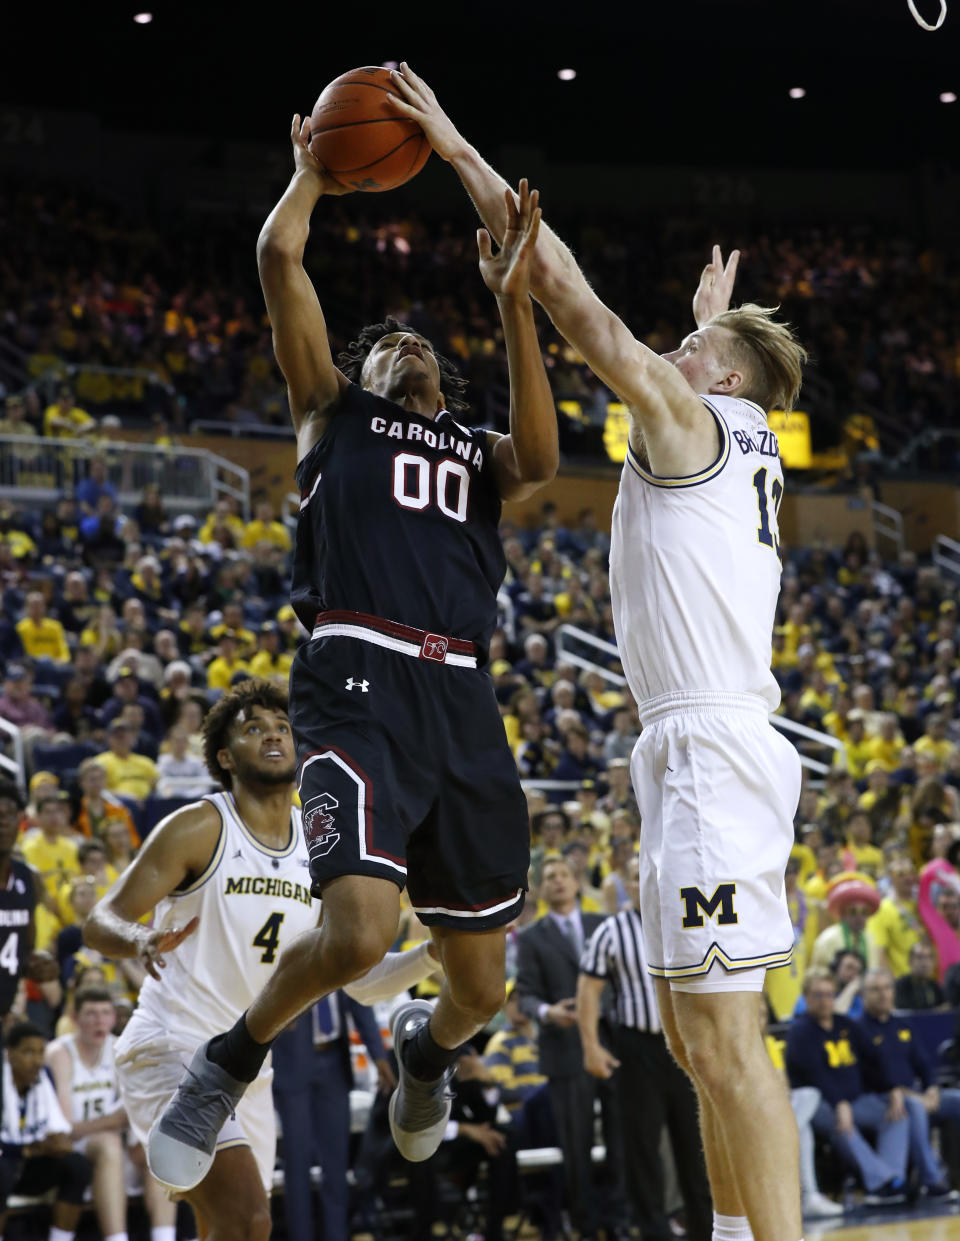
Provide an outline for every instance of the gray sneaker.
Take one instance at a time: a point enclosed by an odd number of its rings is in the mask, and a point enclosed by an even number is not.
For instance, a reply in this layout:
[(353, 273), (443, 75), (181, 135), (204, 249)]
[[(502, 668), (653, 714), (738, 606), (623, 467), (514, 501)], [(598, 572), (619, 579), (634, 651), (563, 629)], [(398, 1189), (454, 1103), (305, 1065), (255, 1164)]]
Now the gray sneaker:
[(399, 1070), (399, 1083), (389, 1101), (389, 1116), (391, 1132), (398, 1150), (410, 1162), (421, 1162), (431, 1157), (440, 1145), (450, 1116), (452, 1099), (448, 1086), (453, 1070), (449, 1068), (437, 1081), (425, 1082), (412, 1076), (404, 1065), (404, 1047), (422, 1026), (429, 1021), (433, 1008), (427, 1001), (415, 1000), (402, 1006), (394, 1013), (391, 1024), (393, 1044)]
[(148, 1136), (147, 1159), (151, 1173), (162, 1184), (180, 1192), (191, 1190), (206, 1177), (214, 1160), (219, 1133), (228, 1117), (232, 1115), (248, 1084), (235, 1079), (207, 1057), (208, 1042), (197, 1049), (175, 1093), (151, 1128)]

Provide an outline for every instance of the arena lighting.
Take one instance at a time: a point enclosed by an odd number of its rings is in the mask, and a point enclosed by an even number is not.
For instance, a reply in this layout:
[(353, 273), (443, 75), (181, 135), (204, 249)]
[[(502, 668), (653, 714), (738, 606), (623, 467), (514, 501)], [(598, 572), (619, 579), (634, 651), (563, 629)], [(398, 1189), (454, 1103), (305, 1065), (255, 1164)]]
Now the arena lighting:
[(805, 88), (801, 87), (793, 87), (788, 91), (790, 99), (798, 100), (804, 98), (806, 94)]
[(565, 81), (571, 81), (575, 79), (577, 75), (577, 70), (570, 68), (564, 68), (557, 71), (557, 75), (560, 80)]
[(939, 96), (940, 103), (945, 103), (947, 104), (957, 102), (957, 94), (952, 91), (944, 91)]
[(381, 67), (385, 68), (389, 70), (399, 70), (399, 63), (393, 60), (389, 60), (381, 63)]
[(134, 15), (133, 19), (135, 23), (143, 25), (151, 23), (153, 19), (153, 14), (148, 12), (144, 12)]

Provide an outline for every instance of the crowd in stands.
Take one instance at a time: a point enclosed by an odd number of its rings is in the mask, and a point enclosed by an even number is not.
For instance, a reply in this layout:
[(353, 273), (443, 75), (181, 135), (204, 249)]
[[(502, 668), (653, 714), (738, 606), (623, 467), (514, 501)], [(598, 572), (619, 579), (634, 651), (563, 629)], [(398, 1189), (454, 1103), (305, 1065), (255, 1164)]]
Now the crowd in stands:
[[(901, 1051), (918, 1016), (960, 1008), (960, 739), (957, 587), (909, 552), (887, 564), (854, 535), (844, 547), (786, 551), (772, 665), (783, 692), (782, 714), (822, 735), (794, 739), (815, 763), (800, 800), (787, 887), (796, 940), (794, 963), (770, 974), (766, 995), (772, 1026), (771, 1053), (788, 1075), (801, 1122), (835, 1154), (818, 1165), (828, 1191), (841, 1192), (844, 1172), (857, 1176), (869, 1202), (897, 1201), (912, 1187), (942, 1197), (956, 1176), (957, 1097), (938, 1087), (938, 1067), (917, 1033), (907, 1064), (874, 1056), (870, 1022), (906, 1019)], [(82, 921), (163, 813), (214, 788), (201, 756), (203, 716), (221, 692), (250, 674), (287, 680), (294, 650), (305, 637), (286, 599), (291, 534), (263, 500), (245, 523), (233, 501), (222, 499), (203, 520), (168, 517), (160, 494), (146, 495), (136, 512), (111, 516), (116, 547), (98, 542), (83, 514), (117, 502), (111, 480), (95, 459), (83, 487), (41, 517), (6, 506), (0, 538), (2, 716), (22, 730), (30, 778), (19, 852), (42, 879), (36, 945), (57, 957), (57, 980), (23, 985), (12, 1015), (50, 1038), (75, 1028), (77, 987), (105, 987), (121, 1015), (133, 1006), (143, 974), (136, 961), (108, 962), (82, 944)], [(548, 502), (536, 528), (502, 527), (509, 573), (501, 593), (503, 623), (490, 644), (489, 663), (507, 734), (528, 792), (533, 849), (528, 906), (508, 941), (511, 976), (520, 968), (525, 927), (553, 914), (567, 877), (584, 916), (609, 916), (630, 907), (635, 882), (628, 873), (642, 827), (630, 783), (629, 758), (639, 730), (635, 705), (614, 676), (578, 669), (558, 655), (557, 629), (565, 623), (613, 642), (606, 564), (609, 540), (588, 510), (566, 527)], [(536, 1023), (521, 1009), (507, 1009), (485, 1060), (479, 1053), (465, 1069), (514, 1109), (544, 1086)], [(460, 1149), (469, 1165), (513, 1149), (495, 1107), (481, 1124), (461, 1115)], [(556, 1145), (540, 1101), (522, 1114), (540, 1146)], [(413, 944), (426, 933), (409, 910), (397, 940)], [(923, 1130), (926, 1163), (915, 1164), (916, 1130)], [(945, 1167), (928, 1139), (941, 1130)], [(557, 1222), (548, 1205), (544, 1227), (549, 1235)], [(496, 1210), (511, 1200), (508, 1176)], [(630, 1219), (626, 1205), (614, 1233)]]
[[(225, 218), (213, 229), (200, 222), (165, 220), (162, 240), (149, 219), (88, 196), (10, 189), (0, 195), (0, 221), (19, 242), (0, 255), (0, 336), (23, 357), (31, 383), (2, 414), (0, 430), (87, 436), (97, 432), (94, 415), (156, 418), (159, 439), (199, 418), (242, 426), (288, 427), (284, 389), (274, 359), (253, 257), (260, 220)], [(906, 439), (923, 428), (956, 425), (960, 374), (960, 283), (942, 253), (904, 239), (881, 238), (865, 227), (825, 230), (797, 227), (789, 233), (721, 239), (744, 250), (737, 293), (740, 299), (780, 305), (812, 353), (811, 372), (825, 382), (813, 413), (814, 440), (826, 448), (840, 441), (840, 424), (847, 416), (873, 408), (894, 419)], [(359, 197), (323, 204), (314, 216), (306, 263), (319, 288), (336, 354), (363, 325), (394, 313), (430, 337), (472, 380), (475, 415), (492, 424), (506, 418), (504, 349), (494, 305), (479, 281), (470, 208), (455, 219), (390, 214), (390, 202)], [(558, 223), (592, 282), (641, 337), (657, 350), (672, 349), (691, 328), (690, 297), (714, 236), (681, 219), (639, 218), (632, 207), (629, 218), (601, 213)], [(541, 338), (554, 391), (564, 410), (562, 446), (570, 453), (600, 455), (609, 394), (543, 318)], [(72, 367), (79, 387), (64, 395), (56, 386)], [(158, 383), (98, 369), (152, 371)]]

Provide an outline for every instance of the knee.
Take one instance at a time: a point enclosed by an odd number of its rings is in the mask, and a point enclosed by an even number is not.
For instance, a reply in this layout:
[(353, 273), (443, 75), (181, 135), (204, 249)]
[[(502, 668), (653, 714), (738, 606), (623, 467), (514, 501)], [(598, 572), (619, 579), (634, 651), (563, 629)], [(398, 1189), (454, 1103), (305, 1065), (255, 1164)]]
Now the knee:
[(87, 1157), (76, 1151), (61, 1156), (61, 1161), (58, 1198), (70, 1204), (82, 1204), (84, 1194), (92, 1179), (92, 1166)]
[(468, 974), (455, 977), (448, 975), (447, 984), (451, 998), (458, 1009), (476, 1023), (478, 1028), (486, 1025), (501, 1009), (505, 1001), (505, 983), (503, 975)]
[(745, 1045), (743, 1041), (733, 1037), (716, 1023), (704, 1021), (683, 1032), (683, 1048), (687, 1072), (710, 1094), (732, 1090), (751, 1075), (751, 1045)]
[(88, 1139), (85, 1149), (85, 1155), (96, 1165), (103, 1163), (114, 1163), (118, 1165), (122, 1163), (123, 1150), (119, 1134), (112, 1132), (98, 1134)]
[(664, 1026), (664, 1035), (668, 1050), (670, 1054), (682, 1071), (686, 1073), (689, 1077), (693, 1077), (693, 1071), (683, 1043), (678, 1032), (675, 1028)]
[(341, 980), (341, 985), (359, 978), (380, 962), (390, 947), (392, 940), (387, 939), (379, 927), (357, 924), (338, 926), (331, 921), (325, 921), (315, 933), (314, 952), (336, 962)]

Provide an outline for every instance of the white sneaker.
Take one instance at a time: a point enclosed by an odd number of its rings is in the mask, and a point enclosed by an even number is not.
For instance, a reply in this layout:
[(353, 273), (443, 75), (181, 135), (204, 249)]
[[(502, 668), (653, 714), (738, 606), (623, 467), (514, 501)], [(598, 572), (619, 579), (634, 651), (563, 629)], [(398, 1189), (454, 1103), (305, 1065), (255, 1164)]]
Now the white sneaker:
[(805, 1218), (813, 1219), (837, 1217), (844, 1214), (844, 1208), (842, 1204), (835, 1202), (819, 1192), (814, 1192), (804, 1197), (802, 1213)]
[(452, 1095), (448, 1089), (453, 1070), (449, 1068), (436, 1082), (423, 1082), (413, 1077), (404, 1065), (404, 1047), (422, 1025), (428, 1022), (433, 1010), (433, 1006), (422, 1000), (414, 1000), (404, 1005), (395, 1012), (392, 1019), (393, 1046), (398, 1065), (399, 1084), (392, 1094), (388, 1109), (390, 1127), (396, 1146), (404, 1158), (412, 1162), (424, 1161), (433, 1155), (442, 1141), (451, 1110)]

